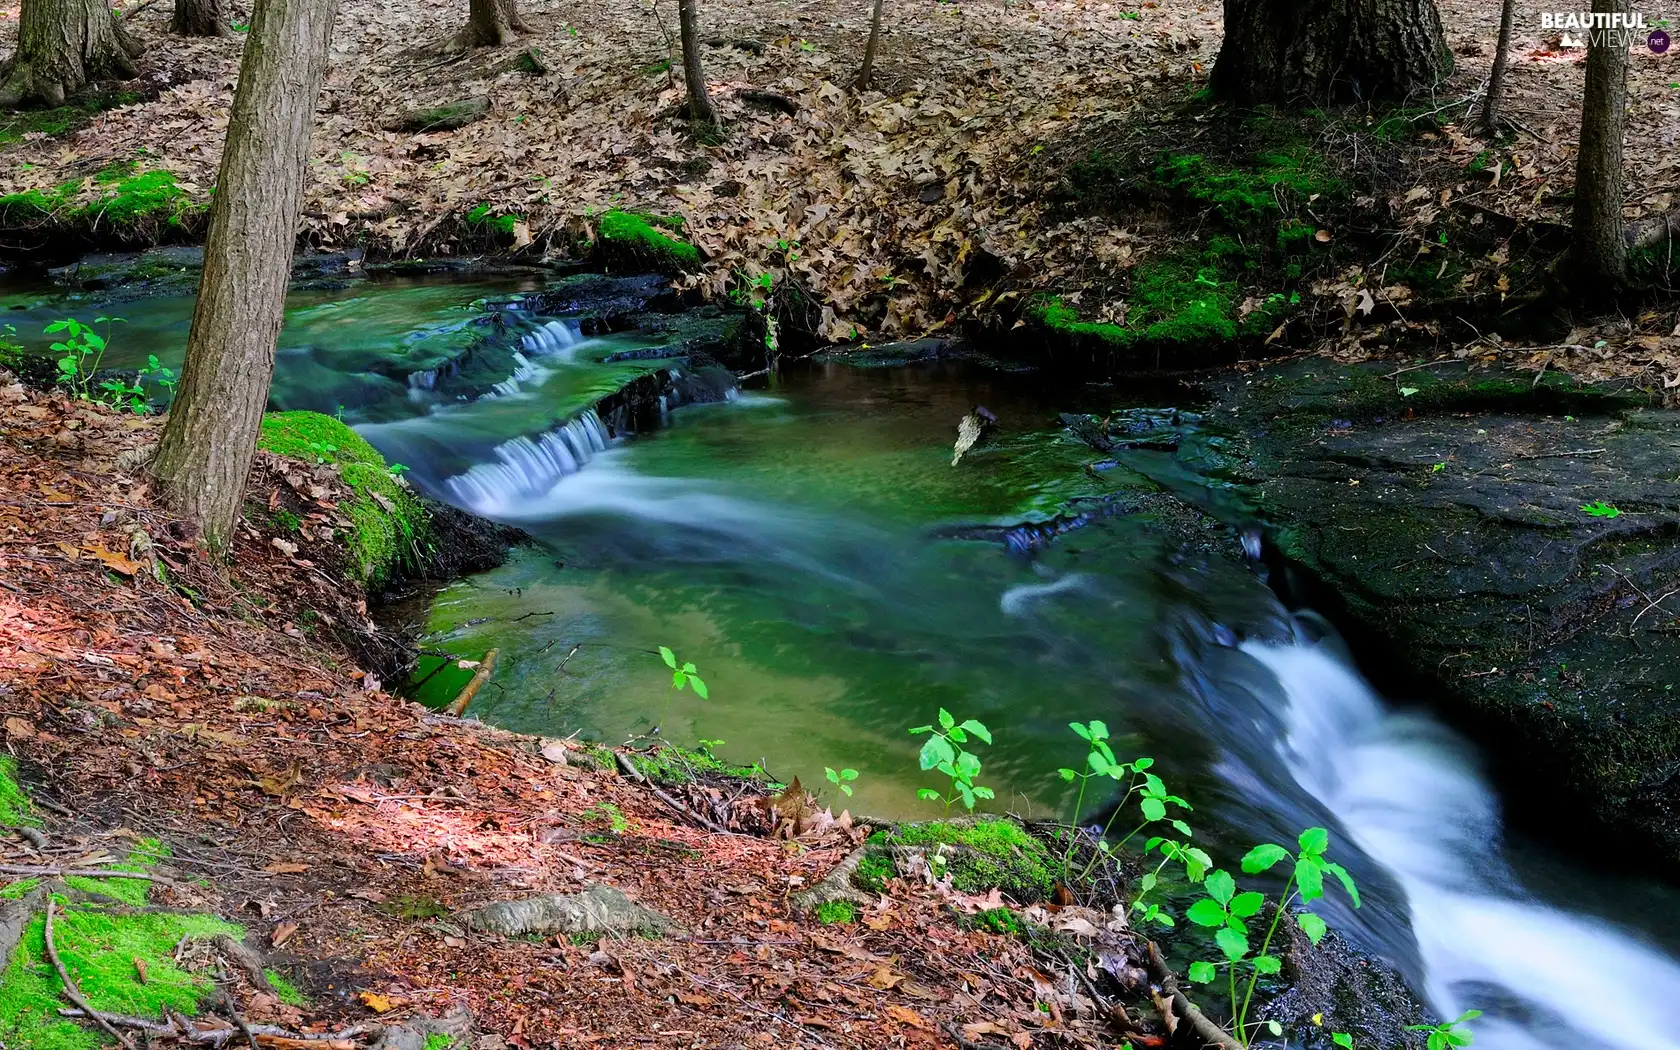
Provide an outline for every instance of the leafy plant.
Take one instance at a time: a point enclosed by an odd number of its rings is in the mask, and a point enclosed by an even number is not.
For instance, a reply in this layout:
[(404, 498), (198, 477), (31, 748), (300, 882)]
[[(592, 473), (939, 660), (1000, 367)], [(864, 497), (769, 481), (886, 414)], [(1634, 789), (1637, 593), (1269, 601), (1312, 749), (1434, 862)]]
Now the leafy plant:
[(697, 749), (702, 755), (715, 758), (714, 749), (726, 743), (726, 741), (719, 739), (701, 739), (697, 741)]
[(825, 774), (829, 782), (839, 788), (842, 793), (849, 797), (853, 794), (853, 788), (849, 782), (857, 779), (859, 771), (849, 768), (837, 770), (825, 766)]
[(148, 356), (147, 364), (138, 370), (136, 379), (137, 383), (142, 385), (148, 381), (153, 382), (162, 387), (172, 397), (174, 389), (178, 384), (178, 378), (175, 371), (161, 364), (157, 356), (153, 354)]
[(1176, 921), (1155, 902), (1145, 902), (1147, 897), (1157, 886), (1160, 874), (1168, 863), (1177, 862), (1184, 865), (1187, 879), (1193, 883), (1202, 883), (1212, 866), (1211, 857), (1203, 850), (1166, 837), (1154, 836), (1147, 840), (1144, 854), (1159, 852), (1162, 858), (1153, 870), (1142, 874), (1137, 883), (1138, 892), (1129, 905), (1130, 911), (1139, 915), (1141, 921), (1172, 927)]
[(98, 400), (120, 410), (125, 408), (138, 415), (146, 412), (147, 404), (142, 387), (118, 376), (101, 381), (98, 388), (102, 393)]
[[(99, 334), (92, 325), (85, 324), (74, 318), (65, 318), (48, 324), (44, 330), (46, 334), (64, 333), (59, 340), (52, 343), (49, 348), (60, 355), (56, 363), (59, 380), (78, 399), (91, 400), (90, 386), (93, 374), (97, 371), (107, 346), (107, 337)], [(107, 323), (107, 335), (111, 324), (123, 321), (122, 318), (99, 316), (92, 324)]]
[(1581, 505), (1579, 509), (1593, 517), (1608, 518), (1616, 518), (1622, 513), (1618, 508), (1601, 500)]
[[(1106, 724), (1098, 719), (1087, 723), (1070, 723), (1070, 729), (1088, 743), (1087, 773), (1064, 767), (1057, 772), (1065, 782), (1080, 781), (1080, 790), (1075, 806), (1074, 823), (1077, 828), (1088, 784), (1092, 778), (1107, 777), (1117, 782), (1126, 779), (1126, 789), (1098, 835), (1097, 852), (1080, 874), (1081, 878), (1089, 874), (1100, 858), (1119, 848), (1151, 823), (1168, 819), (1168, 804), (1190, 811), (1192, 807), (1184, 799), (1169, 792), (1160, 777), (1147, 771), (1155, 764), (1152, 758), (1142, 757), (1129, 762), (1118, 762), (1108, 742), (1109, 736)], [(1144, 820), (1118, 843), (1111, 845), (1107, 839), (1109, 831), (1134, 795), (1140, 796), (1138, 801)], [(1070, 874), (1071, 853), (1077, 840), (1077, 831), (1070, 837), (1064, 856), (1064, 879)], [(1185, 820), (1171, 817), (1171, 825), (1187, 839), (1194, 833)]]
[(325, 464), (333, 461), (333, 456), (340, 450), (337, 445), (323, 442), (311, 441), (307, 445), (310, 453), (314, 455), (318, 464)]
[(23, 355), (23, 348), (13, 337), (16, 333), (16, 325), (6, 324), (0, 328), (0, 353), (0, 368), (13, 369), (21, 362)]
[(1427, 1033), (1427, 1050), (1449, 1050), (1447, 1048), (1469, 1046), (1473, 1040), (1473, 1033), (1463, 1026), (1468, 1022), (1481, 1016), (1483, 1011), (1471, 1009), (1465, 1012), (1453, 1021), (1439, 1023), (1434, 1025), (1421, 1025), (1407, 1026), (1407, 1030)]
[[(1338, 879), (1356, 908), (1361, 906), (1356, 885), (1347, 870), (1325, 858), (1329, 835), (1325, 828), (1308, 828), (1300, 834), (1293, 867), (1258, 952), (1252, 954), (1247, 921), (1259, 915), (1265, 904), (1264, 894), (1253, 891), (1238, 893), (1234, 878), (1222, 869), (1207, 874), (1202, 886), (1208, 895), (1192, 904), (1185, 916), (1196, 925), (1213, 929), (1215, 943), (1225, 958), (1223, 964), (1200, 961), (1190, 964), (1187, 976), (1195, 983), (1211, 983), (1221, 964), (1227, 971), (1234, 1035), (1247, 1046), (1247, 1014), (1260, 976), (1279, 973), (1282, 961), (1268, 952), (1280, 920), (1297, 898), (1304, 903), (1323, 897), (1326, 873)], [(1242, 870), (1250, 875), (1267, 871), (1292, 855), (1285, 847), (1268, 843), (1255, 846), (1241, 861)], [(1301, 911), (1294, 920), (1315, 946), (1328, 930), (1323, 919), (1311, 911)], [(1247, 986), (1239, 1001), (1239, 969), (1248, 968)]]
[(951, 786), (948, 793), (932, 788), (920, 788), (917, 793), (918, 799), (942, 802), (948, 814), (952, 805), (960, 799), (968, 810), (973, 810), (976, 799), (994, 799), (993, 789), (974, 783), (982, 767), (980, 759), (963, 747), (972, 736), (989, 745), (993, 736), (985, 725), (974, 719), (968, 719), (959, 724), (945, 708), (938, 710), (938, 724), (910, 728), (912, 735), (930, 734), (920, 753), (919, 760), (921, 770), (936, 770), (950, 778)]
[(696, 666), (690, 662), (679, 663), (672, 650), (664, 645), (657, 648), (663, 661), (672, 671), (672, 685), (675, 690), (680, 691), (689, 685), (702, 700), (709, 698), (706, 683), (698, 676)]

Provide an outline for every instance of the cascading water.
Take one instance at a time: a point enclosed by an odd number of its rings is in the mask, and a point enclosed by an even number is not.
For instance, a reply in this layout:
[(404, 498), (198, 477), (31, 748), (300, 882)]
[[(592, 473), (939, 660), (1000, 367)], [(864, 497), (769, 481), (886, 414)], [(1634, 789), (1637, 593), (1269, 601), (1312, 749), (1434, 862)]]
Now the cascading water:
[(596, 412), (591, 409), (536, 438), (520, 436), (496, 445), (491, 461), (474, 464), (465, 472), (446, 479), (443, 484), (451, 500), (480, 515), (495, 517), (515, 515), (524, 503), (549, 491), (561, 479), (576, 472), (609, 446), (609, 439)]
[(1525, 895), (1499, 852), (1500, 824), (1496, 798), (1478, 774), (1469, 746), (1429, 718), (1388, 711), (1366, 683), (1327, 643), (1303, 639), (1292, 645), (1245, 642), (1242, 650), (1275, 676), (1283, 703), (1278, 754), (1297, 784), (1333, 814), (1353, 843), (1394, 879), (1406, 897), (1429, 1004), (1444, 1018), (1481, 1008), (1486, 1015), (1473, 1023), (1481, 1050), (1592, 1050), (1616, 1047), (1680, 1050), (1673, 1011), (1680, 998), (1680, 964), (1603, 921), (1570, 914)]

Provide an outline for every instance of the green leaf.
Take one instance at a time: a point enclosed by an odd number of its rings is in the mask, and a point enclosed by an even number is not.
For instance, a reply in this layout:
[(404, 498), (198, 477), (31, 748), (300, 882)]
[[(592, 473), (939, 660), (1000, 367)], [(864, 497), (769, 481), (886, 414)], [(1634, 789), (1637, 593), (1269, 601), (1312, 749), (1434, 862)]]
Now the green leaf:
[(661, 657), (669, 668), (676, 669), (678, 665), (673, 652), (670, 648), (661, 645), (658, 650)]
[(1258, 914), (1264, 904), (1264, 897), (1262, 893), (1250, 891), (1236, 895), (1230, 902), (1229, 907), (1231, 914), (1240, 918), (1246, 918)]
[(1320, 826), (1304, 830), (1300, 835), (1298, 840), (1302, 851), (1308, 854), (1317, 855), (1321, 854), (1326, 850), (1328, 843), (1328, 831)]
[(66, 320), (59, 320), (49, 323), (44, 329), (44, 333), (54, 333), (65, 330), (73, 322)]
[(682, 667), (685, 674), (693, 675), (693, 674), (697, 673), (697, 667), (691, 662), (685, 662)]
[(1078, 775), (1073, 769), (1067, 768), (1062, 768), (1058, 770), (1058, 775), (1066, 782), (1072, 782)]
[(992, 736), (988, 728), (982, 723), (973, 719), (967, 719), (961, 725), (961, 729), (972, 734), (987, 744), (992, 744)]
[(839, 773), (834, 769), (829, 767), (825, 767), (825, 773), (826, 777), (831, 783), (838, 784), (839, 782)]
[(1089, 730), (1082, 724), (1077, 722), (1069, 724), (1071, 730), (1078, 736), (1087, 741), (1091, 741), (1091, 735)]
[(939, 791), (929, 788), (923, 788), (917, 790), (917, 798), (921, 800), (937, 800), (941, 797)]
[(933, 726), (929, 725), (924, 725), (926, 726), (915, 727), (908, 730), (911, 735), (916, 735), (926, 733), (931, 733), (933, 730)]
[(1336, 877), (1341, 884), (1356, 908), (1360, 907), (1361, 903), (1358, 890), (1352, 877), (1341, 865), (1334, 863), (1327, 863), (1323, 865)]
[(1142, 875), (1139, 881), (1140, 894), (1145, 893), (1154, 888), (1158, 880), (1157, 874), (1150, 872)]
[(989, 787), (980, 785), (974, 785), (973, 790), (975, 795), (980, 798), (989, 800), (995, 798), (995, 793), (993, 789)]
[(961, 776), (971, 781), (980, 771), (982, 764), (978, 757), (969, 752), (961, 751), (956, 755), (956, 768)]
[(839, 784), (840, 789), (845, 795), (849, 797), (853, 795), (853, 788), (848, 784)]
[(943, 729), (950, 730), (955, 724), (954, 718), (945, 708), (940, 708), (938, 712), (938, 722)]
[(1211, 858), (1203, 849), (1192, 847), (1182, 850), (1185, 859), (1187, 875), (1193, 882), (1201, 882), (1212, 867)]
[(1262, 975), (1276, 974), (1281, 971), (1282, 966), (1281, 961), (1276, 957), (1268, 955), (1261, 955), (1254, 959), (1255, 970)]
[(841, 779), (849, 781), (856, 780), (859, 775), (858, 770), (851, 768), (847, 768), (840, 771), (840, 775)]
[(1235, 885), (1233, 877), (1223, 870), (1216, 870), (1208, 875), (1205, 882), (1205, 887), (1210, 896), (1222, 905), (1228, 905), (1235, 892)]
[(1157, 821), (1162, 819), (1166, 812), (1165, 805), (1160, 800), (1153, 798), (1143, 798), (1140, 802), (1140, 809), (1146, 819), (1150, 821)]
[(90, 330), (84, 334), (83, 339), (87, 346), (94, 350), (102, 350), (106, 348), (106, 343), (103, 337)]
[(1288, 851), (1277, 845), (1268, 843), (1254, 847), (1242, 858), (1241, 867), (1245, 873), (1253, 874), (1268, 870), (1281, 860), (1288, 856)]
[(968, 784), (960, 781), (956, 785), (958, 791), (966, 807), (971, 810), (974, 808), (975, 800), (975, 794)]
[(967, 736), (964, 730), (959, 727), (951, 727), (947, 733), (948, 739), (959, 744), (967, 742)]
[(1226, 926), (1216, 931), (1214, 937), (1216, 944), (1225, 955), (1227, 959), (1234, 963), (1243, 959), (1249, 951), (1249, 943), (1246, 934)]
[(1093, 749), (1088, 754), (1087, 764), (1095, 775), (1106, 775), (1110, 773), (1112, 766), (1099, 751)]
[(709, 698), (708, 690), (703, 680), (697, 676), (691, 674), (688, 677), (694, 691), (700, 698), (704, 700)]
[(1170, 823), (1174, 828), (1186, 837), (1192, 837), (1193, 833), (1192, 828), (1184, 821), (1179, 819), (1175, 819)]
[(1098, 720), (1092, 720), (1089, 724), (1090, 733), (1092, 738), (1098, 740), (1106, 740), (1109, 736), (1109, 732), (1105, 722)]
[(1144, 757), (1135, 760), (1132, 764), (1132, 768), (1139, 772), (1143, 772), (1152, 766), (1154, 761), (1152, 758)]
[(1331, 1033), (1332, 1042), (1336, 1045), (1345, 1048), (1345, 1050), (1352, 1050), (1354, 1043), (1352, 1035), (1348, 1033), (1341, 1032)]
[[(684, 688), (687, 679), (683, 672), (679, 670), (675, 670), (672, 674), (672, 680), (673, 688), (680, 691)], [(326, 462), (323, 458), (322, 462)]]
[(1327, 932), (1327, 926), (1323, 919), (1311, 912), (1301, 912), (1296, 917), (1297, 924), (1313, 944), (1317, 945)]
[(1295, 867), (1295, 878), (1303, 901), (1311, 901), (1323, 897), (1323, 869), (1316, 857), (1305, 857), (1297, 860)]
[(1474, 1020), (1484, 1015), (1480, 1009), (1471, 1009), (1466, 1011), (1451, 1024), (1455, 1025), (1462, 1024), (1468, 1021)]
[(942, 763), (949, 763), (955, 756), (952, 747), (943, 737), (931, 736), (922, 747), (920, 754), (920, 768), (924, 770), (934, 769)]
[(1450, 1030), (1447, 1034), (1447, 1039), (1449, 1044), (1454, 1047), (1467, 1046), (1473, 1042), (1473, 1033), (1467, 1030), (1462, 1031), (1455, 1029)]
[(1202, 898), (1191, 905), (1185, 914), (1186, 919), (1197, 925), (1207, 927), (1224, 927), (1226, 919), (1225, 909), (1218, 902), (1208, 898)]
[(1187, 977), (1191, 982), (1204, 984), (1212, 982), (1216, 976), (1216, 968), (1212, 963), (1200, 961), (1190, 963), (1187, 972)]

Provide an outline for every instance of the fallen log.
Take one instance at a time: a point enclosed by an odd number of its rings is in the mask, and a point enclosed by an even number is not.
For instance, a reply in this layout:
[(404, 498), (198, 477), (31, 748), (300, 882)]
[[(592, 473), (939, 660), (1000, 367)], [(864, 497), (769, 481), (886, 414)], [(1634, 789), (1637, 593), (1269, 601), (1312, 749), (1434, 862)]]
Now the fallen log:
[(457, 696), (444, 710), (446, 714), (459, 717), (466, 711), (467, 707), (480, 689), (493, 673), (499, 651), (493, 647), (487, 651), (473, 677)]

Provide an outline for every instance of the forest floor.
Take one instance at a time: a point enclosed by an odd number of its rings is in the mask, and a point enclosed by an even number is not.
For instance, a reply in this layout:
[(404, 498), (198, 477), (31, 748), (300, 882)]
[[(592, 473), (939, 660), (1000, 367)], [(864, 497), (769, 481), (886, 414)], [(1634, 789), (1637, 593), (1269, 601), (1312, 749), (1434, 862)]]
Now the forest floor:
[[(845, 921), (826, 924), (789, 906), (791, 896), (820, 882), (866, 833), (804, 795), (690, 785), (687, 805), (707, 805), (734, 826), (713, 832), (573, 742), (534, 740), (431, 712), (386, 693), (329, 631), (372, 632), (358, 584), (342, 575), (343, 544), (308, 529), (333, 519), (344, 490), (325, 472), (260, 452), (249, 492), (255, 505), (307, 493), (306, 527), (287, 540), (241, 525), (230, 569), (220, 570), (186, 541), (136, 466), (159, 423), (7, 384), (0, 372), (0, 728), (34, 806), (0, 790), (0, 825), (27, 825), (32, 808), (45, 832), (0, 830), (9, 898), (28, 875), (102, 866), (139, 848), (158, 879), (147, 903), (231, 918), (300, 996), (237, 985), (233, 996), (246, 1023), (339, 1040), (303, 1044), (259, 1032), (263, 1050), (350, 1050), (373, 1041), (382, 1024), (469, 1008), (481, 1032), (474, 1049), (559, 1046), (951, 1046), (957, 1037), (994, 1046), (1112, 1046), (1106, 1017), (1069, 972), (1048, 977), (1024, 938), (966, 929), (960, 917), (1001, 903), (905, 880)], [(489, 902), (609, 884), (680, 924), (664, 937), (490, 937), (467, 929), (461, 911)], [(68, 1026), (0, 1034), (19, 1050), (92, 1050), (92, 1033)], [(122, 985), (147, 984), (147, 965), (108, 945), (102, 959), (84, 959), (83, 981), (115, 957)], [(29, 1016), (16, 998), (32, 964), (23, 962), (0, 985), (0, 1017)], [(169, 968), (171, 937), (149, 967), (154, 986)], [(67, 1006), (50, 984), (44, 1009)]]
[[(1106, 211), (1069, 205), (1069, 174), (1093, 155), (1132, 147), (1215, 153), (1255, 129), (1224, 109), (1191, 103), (1220, 45), (1219, 4), (1173, 0), (1132, 6), (1097, 0), (984, 0), (888, 7), (874, 89), (852, 91), (871, 5), (708, 0), (702, 10), (708, 76), (726, 128), (719, 144), (700, 144), (679, 115), (680, 79), (671, 73), (675, 5), (523, 3), (532, 31), (513, 46), (461, 52), (444, 47), (466, 8), (407, 0), (344, 0), (309, 174), (307, 240), (320, 247), (365, 246), (374, 256), (483, 253), (565, 256), (590, 239), (595, 219), (613, 207), (679, 216), (707, 265), (683, 280), (715, 296), (750, 287), (765, 272), (797, 278), (823, 303), (816, 335), (830, 341), (911, 338), (979, 320), (1005, 331), (1045, 292), (1099, 324), (1137, 310), (1136, 269), (1206, 235), (1201, 208), (1178, 200)], [(1313, 111), (1297, 152), (1343, 169), (1355, 194), (1347, 207), (1301, 211), (1322, 244), (1368, 246), (1345, 257), (1330, 251), (1293, 293), (1312, 323), (1284, 334), (1282, 344), (1346, 354), (1455, 350), (1595, 376), (1636, 375), (1658, 390), (1680, 388), (1680, 330), (1664, 295), (1652, 307), (1587, 323), (1520, 324), (1503, 309), (1506, 299), (1546, 312), (1558, 235), (1568, 224), (1583, 56), (1540, 31), (1540, 3), (1518, 3), (1506, 137), (1483, 141), (1465, 126), (1491, 65), (1498, 13), (1479, 0), (1439, 3), (1458, 69), (1435, 97), (1398, 110)], [(167, 3), (138, 12), (133, 27), (151, 48), (137, 91), (155, 97), (101, 113), (67, 134), (0, 126), (0, 202), (12, 248), (48, 237), (76, 212), (87, 234), (113, 242), (190, 237), (212, 186), (242, 41), (171, 38)], [(1674, 57), (1638, 51), (1631, 66), (1628, 219), (1660, 214), (1675, 206), (1680, 84)], [(489, 100), (485, 116), (458, 129), (415, 133), (385, 130), (409, 110), (476, 97)], [(84, 207), (153, 172), (134, 218)], [(533, 76), (517, 66), (523, 48), (536, 48), (548, 72)], [(1463, 323), (1407, 316), (1428, 299)], [(795, 112), (755, 105), (751, 91), (779, 92)], [(1267, 298), (1264, 287), (1242, 289), (1241, 319)], [(16, 7), (0, 17), (0, 49), (11, 48)]]

